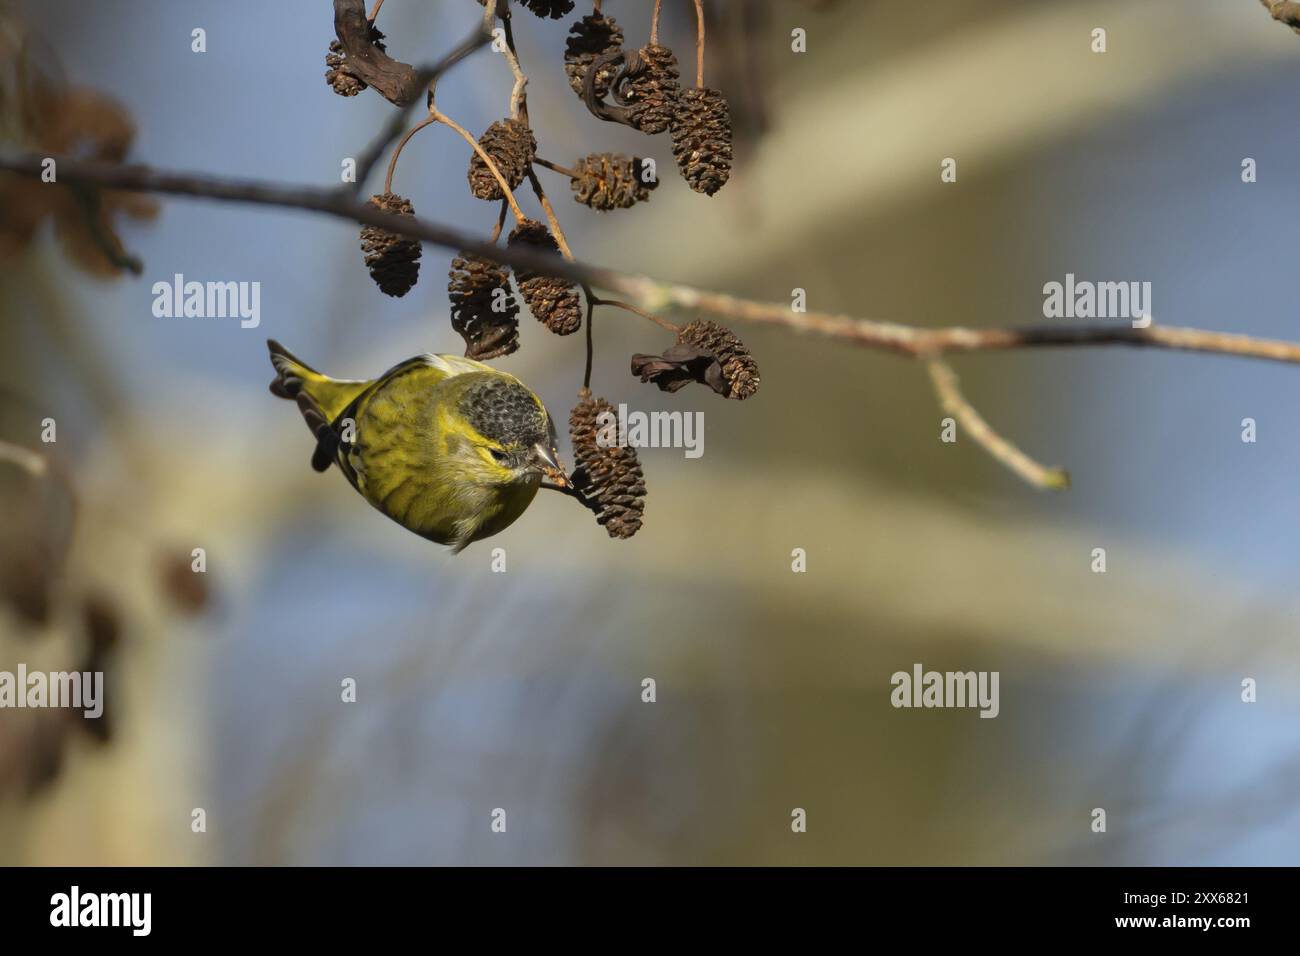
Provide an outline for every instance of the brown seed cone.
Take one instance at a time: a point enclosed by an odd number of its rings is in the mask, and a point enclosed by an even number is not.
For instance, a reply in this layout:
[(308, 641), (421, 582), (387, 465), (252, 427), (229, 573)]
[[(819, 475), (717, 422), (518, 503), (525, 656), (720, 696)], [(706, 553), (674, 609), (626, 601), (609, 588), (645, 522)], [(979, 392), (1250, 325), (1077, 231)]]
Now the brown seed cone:
[(760, 381), (757, 365), (746, 346), (729, 329), (707, 320), (696, 320), (681, 330), (673, 346), (660, 355), (637, 354), (632, 356), (631, 371), (645, 382), (653, 382), (663, 391), (674, 392), (693, 381), (705, 384), (726, 398), (745, 400), (757, 391)]
[(753, 395), (759, 387), (760, 377), (757, 364), (746, 346), (732, 331), (712, 321), (697, 319), (682, 329), (678, 336), (678, 342), (696, 347), (713, 355), (721, 367), (724, 380), (730, 388), (727, 397), (742, 400)]
[[(511, 189), (516, 189), (523, 181), (536, 156), (537, 144), (531, 129), (520, 120), (506, 119), (493, 123), (479, 140), (480, 147), (495, 163)], [(475, 197), (485, 200), (502, 200), (504, 196), (500, 184), (476, 150), (471, 158), (468, 175), (470, 190)]]
[(673, 154), (684, 179), (692, 190), (712, 196), (728, 181), (732, 163), (732, 131), (727, 101), (720, 91), (700, 88), (683, 91), (678, 98), (671, 130)]
[[(556, 335), (569, 335), (581, 328), (582, 314), (577, 286), (569, 280), (516, 267), (514, 275), (520, 290), (532, 314)], [(558, 255), (559, 247), (545, 225), (536, 220), (527, 219), (512, 231), (508, 240), (509, 247), (523, 244)]]
[(618, 154), (601, 153), (589, 155), (577, 161), (575, 171), (582, 174), (570, 182), (576, 201), (599, 211), (608, 211), (618, 208), (629, 208), (638, 202), (647, 200), (651, 191), (659, 185), (657, 179), (643, 180), (647, 171), (644, 160)]
[[(410, 239), (374, 226), (362, 227), (360, 238), (365, 263), (373, 280), (385, 294), (396, 297), (404, 296), (415, 284), (418, 278), (421, 245), (418, 240)], [(393, 193), (371, 196), (370, 203), (387, 212), (413, 217), (413, 207), (409, 200)]]
[[(341, 42), (336, 39), (330, 42), (326, 59), (327, 70), (325, 74), (326, 81), (338, 95), (348, 97), (355, 96), (369, 86), (348, 69), (346, 52)], [(371, 24), (370, 42), (382, 51), (386, 49), (383, 41), (385, 35)]]
[(573, 479), (575, 487), (586, 498), (598, 521), (612, 538), (631, 538), (641, 526), (645, 503), (646, 489), (636, 450), (631, 446), (621, 447), (616, 444), (605, 447), (601, 440), (604, 429), (599, 419), (603, 412), (616, 414), (612, 405), (603, 399), (594, 397), (585, 387), (580, 393), (578, 403), (571, 412), (569, 423), (575, 464)]
[(518, 325), (519, 306), (510, 288), (508, 272), (497, 263), (466, 253), (452, 260), (448, 288), (453, 329), (466, 341), (465, 356), (478, 360), (488, 360), (512, 353), (519, 348)]
[(616, 85), (614, 98), (628, 108), (627, 121), (632, 127), (648, 134), (657, 134), (669, 129), (676, 107), (676, 101), (680, 91), (678, 62), (670, 49), (658, 45), (647, 45), (629, 56), (623, 73)]
[[(571, 87), (581, 98), (584, 94), (584, 86), (587, 70), (595, 59), (620, 49), (624, 40), (624, 34), (614, 19), (598, 12), (584, 17), (571, 26), (564, 56), (564, 67)], [(610, 85), (618, 69), (611, 64), (601, 68), (592, 82), (597, 99), (603, 99), (608, 93)]]

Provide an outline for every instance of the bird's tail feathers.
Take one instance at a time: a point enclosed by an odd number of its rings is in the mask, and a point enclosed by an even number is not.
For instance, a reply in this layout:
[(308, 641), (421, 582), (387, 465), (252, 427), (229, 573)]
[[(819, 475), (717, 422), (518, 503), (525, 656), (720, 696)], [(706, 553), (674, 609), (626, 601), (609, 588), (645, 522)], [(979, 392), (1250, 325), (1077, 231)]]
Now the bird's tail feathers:
[(276, 396), (295, 401), (317, 443), (312, 459), (312, 467), (318, 471), (325, 471), (334, 460), (339, 437), (334, 428), (334, 423), (356, 396), (360, 394), (370, 383), (365, 381), (349, 381), (333, 379), (318, 372), (298, 359), (276, 340), (268, 339), (269, 356), (277, 375), (270, 384), (270, 391)]
[(276, 340), (268, 338), (267, 342), (271, 362), (276, 372), (276, 377), (270, 384), (270, 391), (278, 397), (292, 400), (297, 398), (303, 387), (305, 376), (320, 376), (316, 371), (298, 359)]

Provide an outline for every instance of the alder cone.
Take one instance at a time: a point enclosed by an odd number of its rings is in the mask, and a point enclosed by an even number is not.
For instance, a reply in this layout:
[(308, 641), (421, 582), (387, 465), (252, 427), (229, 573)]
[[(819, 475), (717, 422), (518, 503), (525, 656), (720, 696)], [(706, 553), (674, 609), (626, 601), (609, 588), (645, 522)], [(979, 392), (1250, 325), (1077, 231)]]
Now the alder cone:
[(708, 320), (697, 319), (682, 329), (678, 336), (678, 342), (712, 354), (722, 369), (722, 375), (729, 388), (728, 397), (744, 400), (757, 392), (760, 380), (757, 364), (747, 347), (730, 329)]
[[(480, 146), (496, 165), (512, 191), (522, 183), (535, 158), (537, 146), (532, 130), (522, 122), (512, 118), (494, 122), (478, 141)], [(471, 193), (477, 198), (485, 200), (500, 200), (505, 198), (499, 182), (476, 150), (471, 157), (468, 176)]]
[(758, 389), (760, 378), (756, 362), (743, 342), (729, 329), (707, 320), (696, 320), (681, 330), (674, 345), (660, 355), (634, 354), (631, 360), (631, 371), (645, 382), (653, 383), (663, 391), (675, 392), (693, 381), (706, 385), (725, 398), (743, 400), (753, 395)]
[(627, 107), (627, 121), (632, 127), (648, 134), (657, 134), (668, 130), (675, 114), (676, 102), (680, 89), (678, 64), (675, 55), (666, 47), (650, 43), (630, 56), (614, 91), (615, 99)]
[[(452, 327), (466, 342), (465, 356), (478, 360), (488, 360), (512, 353), (519, 348), (518, 325), (518, 304), (510, 289), (508, 272), (497, 263), (463, 252), (451, 262), (448, 289)], [(503, 305), (499, 312), (494, 306)]]
[[(532, 314), (556, 335), (570, 335), (581, 327), (582, 315), (577, 286), (569, 280), (560, 277), (542, 274), (527, 269), (517, 268), (513, 271), (520, 290)], [(559, 246), (545, 225), (536, 220), (528, 219), (515, 227), (508, 239), (508, 247), (523, 245), (559, 256)]]
[(728, 104), (721, 92), (711, 89), (700, 88), (686, 90), (679, 95), (671, 128), (673, 154), (682, 175), (692, 190), (712, 196), (728, 181), (732, 164), (732, 132)]
[[(571, 87), (579, 97), (584, 97), (584, 85), (588, 69), (597, 58), (621, 49), (625, 35), (614, 19), (597, 12), (584, 17), (571, 26), (564, 56), (564, 67)], [(603, 99), (607, 94), (618, 68), (611, 64), (600, 68), (592, 83), (597, 99)]]
[(658, 186), (657, 179), (647, 182), (643, 180), (645, 160), (610, 153), (599, 153), (586, 156), (577, 161), (575, 171), (581, 174), (570, 183), (576, 201), (599, 211), (609, 211), (620, 208), (628, 208), (649, 198), (650, 191)]
[[(420, 242), (368, 224), (359, 233), (365, 263), (373, 280), (385, 294), (396, 297), (403, 296), (417, 283), (421, 250)], [(413, 207), (409, 200), (391, 192), (372, 196), (368, 202), (389, 213), (413, 217)]]
[(602, 427), (598, 420), (603, 412), (616, 413), (609, 401), (592, 396), (584, 387), (570, 416), (570, 436), (575, 459), (574, 486), (587, 500), (599, 523), (612, 538), (630, 538), (641, 528), (645, 504), (646, 488), (639, 460), (634, 447), (602, 446), (599, 441)]

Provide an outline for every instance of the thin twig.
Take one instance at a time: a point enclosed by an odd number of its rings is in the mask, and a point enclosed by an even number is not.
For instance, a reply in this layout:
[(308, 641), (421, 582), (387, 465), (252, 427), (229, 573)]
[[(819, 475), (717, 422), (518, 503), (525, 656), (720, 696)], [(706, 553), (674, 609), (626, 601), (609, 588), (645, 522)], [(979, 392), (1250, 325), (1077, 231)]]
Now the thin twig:
[(577, 179), (581, 178), (581, 174), (574, 170), (551, 162), (540, 157), (534, 157), (534, 163), (573, 179)]
[(507, 16), (502, 19), (506, 44), (504, 53), (515, 79), (510, 100), (510, 116), (527, 124), (526, 87), (528, 80), (521, 67), (515, 47), (512, 28), (512, 19)]
[(368, 15), (368, 19), (372, 24), (376, 19), (385, 0), (376, 0)]
[(675, 334), (680, 333), (681, 328), (668, 320), (662, 318), (626, 302), (615, 300), (597, 298), (593, 304), (618, 308), (640, 316), (649, 320), (663, 328)]
[[(914, 357), (929, 357), (941, 353), (1063, 346), (1124, 345), (1134, 347), (1206, 352), (1300, 364), (1300, 342), (1263, 339), (1238, 334), (1170, 326), (1037, 325), (1018, 328), (973, 329), (960, 327), (923, 328), (892, 322), (825, 313), (792, 311), (789, 302), (765, 303), (639, 275), (561, 259), (523, 246), (501, 248), (464, 232), (418, 217), (393, 215), (336, 190), (172, 172), (142, 166), (55, 157), (62, 183), (82, 182), (123, 190), (177, 195), (313, 211), (364, 225), (375, 225), (400, 235), (518, 267), (616, 292), (647, 309), (677, 308), (737, 321), (758, 323), (830, 338), (867, 348)], [(0, 156), (0, 169), (40, 179), (43, 156)]]
[(480, 145), (469, 132), (449, 117), (439, 111), (434, 104), (430, 109), (430, 116), (436, 121), (448, 126), (462, 136), (479, 156), (497, 181), (516, 218), (517, 223), (525, 222), (526, 217), (519, 206), (509, 185), (493, 159)]
[(694, 0), (697, 23), (697, 40), (696, 45), (697, 61), (696, 88), (703, 88), (705, 39), (705, 19), (703, 5), (703, 0)]
[[(351, 192), (360, 193), (366, 180), (377, 165), (383, 154), (396, 139), (401, 136), (406, 126), (408, 115), (418, 101), (417, 99), (397, 111), (368, 147), (358, 161), (355, 181), (352, 185)], [(434, 65), (421, 69), (419, 74), (423, 83), (427, 84), (431, 96), (439, 77), (457, 63), (491, 41), (490, 19), (486, 15), (476, 29), (450, 52)]]
[(436, 120), (430, 115), (410, 129), (397, 145), (393, 151), (386, 173), (384, 189), (385, 195), (392, 192), (392, 180), (398, 160), (403, 149), (416, 132), (430, 125)]
[(500, 204), (497, 220), (491, 236), (491, 243), (495, 244), (498, 241), (504, 226), (505, 219), (509, 209), (509, 204), (504, 198)]
[(956, 375), (947, 364), (934, 357), (925, 362), (943, 410), (954, 417), (970, 437), (993, 457), (1028, 483), (1041, 489), (1062, 490), (1070, 487), (1069, 473), (1060, 467), (1045, 467), (1029, 457), (1013, 444), (998, 434), (962, 395), (959, 389)]
[(593, 321), (596, 298), (590, 287), (584, 284), (583, 289), (587, 305), (586, 315), (585, 344), (586, 350), (585, 365), (583, 381), (583, 389), (589, 390), (592, 375), (594, 354), (593, 331)]
[(654, 46), (658, 44), (658, 33), (662, 0), (655, 0), (653, 9), (651, 30), (650, 37), (650, 45)]
[(598, 517), (603, 509), (600, 504), (591, 498), (587, 497), (583, 492), (571, 484), (567, 486), (562, 486), (543, 480), (540, 484), (541, 489), (555, 491), (573, 498)]
[(556, 214), (533, 169), (530, 167), (527, 173), (533, 190), (542, 206), (545, 215), (562, 254), (566, 260), (572, 262), (574, 258)]

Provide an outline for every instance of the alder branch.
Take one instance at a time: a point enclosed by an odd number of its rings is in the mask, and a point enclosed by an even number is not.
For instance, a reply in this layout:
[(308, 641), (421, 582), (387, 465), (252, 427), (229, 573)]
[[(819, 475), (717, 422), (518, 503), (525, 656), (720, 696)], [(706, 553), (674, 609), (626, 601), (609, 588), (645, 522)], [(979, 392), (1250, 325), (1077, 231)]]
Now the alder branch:
[[(430, 103), (438, 80), (442, 75), (468, 56), (486, 45), (491, 39), (491, 16), (485, 14), (471, 33), (439, 61), (418, 71), (417, 82), (421, 88), (427, 88)], [(407, 102), (392, 116), (362, 155), (357, 164), (354, 192), (360, 192), (373, 169), (377, 166), (383, 154), (404, 132), (409, 114), (418, 100), (417, 96)], [(378, 3), (371, 16), (377, 13), (379, 8)]]
[[(628, 311), (644, 314), (673, 307), (726, 319), (764, 324), (924, 360), (943, 401), (977, 442), (1019, 475), (1040, 487), (1064, 487), (1056, 472), (1036, 464), (995, 433), (956, 390), (955, 376), (937, 361), (942, 354), (1056, 346), (1074, 347), (1111, 345), (1211, 353), (1300, 364), (1300, 342), (1256, 338), (1252, 336), (1174, 326), (1037, 325), (1014, 328), (917, 327), (904, 324), (818, 312), (795, 312), (788, 303), (766, 303), (559, 258), (523, 245), (501, 247), (445, 225), (414, 217), (389, 214), (369, 203), (358, 202), (352, 189), (298, 186), (167, 171), (149, 167), (54, 157), (59, 183), (262, 205), (322, 213), (357, 224), (376, 226), (401, 235), (518, 268), (561, 277), (583, 285), (619, 293), (636, 306)], [(38, 179), (46, 156), (0, 156), (0, 169)]]
[(507, 15), (502, 18), (505, 46), (503, 53), (512, 72), (514, 83), (510, 100), (509, 113), (510, 117), (527, 123), (526, 87), (529, 80), (521, 67), (515, 47), (511, 17)]
[(374, 89), (386, 99), (398, 106), (406, 106), (416, 101), (427, 82), (415, 67), (395, 59), (371, 42), (371, 24), (364, 6), (364, 0), (334, 0), (334, 16), (336, 35), (347, 56), (346, 67), (347, 71)]
[(947, 364), (937, 359), (927, 361), (928, 370), (943, 410), (952, 416), (970, 437), (994, 458), (1030, 484), (1043, 489), (1062, 490), (1070, 486), (1070, 476), (1064, 468), (1042, 466), (994, 430), (960, 392), (956, 375)]
[[(453, 228), (418, 217), (394, 216), (355, 199), (350, 189), (290, 185), (159, 170), (146, 166), (54, 157), (59, 182), (87, 184), (107, 188), (297, 209), (334, 216), (354, 223), (378, 226), (395, 233), (456, 251), (462, 250), (513, 267), (517, 266), (619, 293), (649, 311), (677, 308), (739, 321), (770, 325), (838, 340), (867, 348), (926, 359), (948, 352), (990, 351), (1053, 346), (1091, 346), (1112, 345), (1214, 353), (1300, 364), (1300, 342), (1265, 339), (1245, 335), (1155, 324), (1146, 327), (1051, 324), (1004, 328), (975, 329), (956, 326), (933, 328), (812, 311), (795, 312), (787, 302), (766, 303), (556, 257), (522, 247), (500, 247)], [(0, 154), (0, 169), (39, 179), (45, 156)]]

